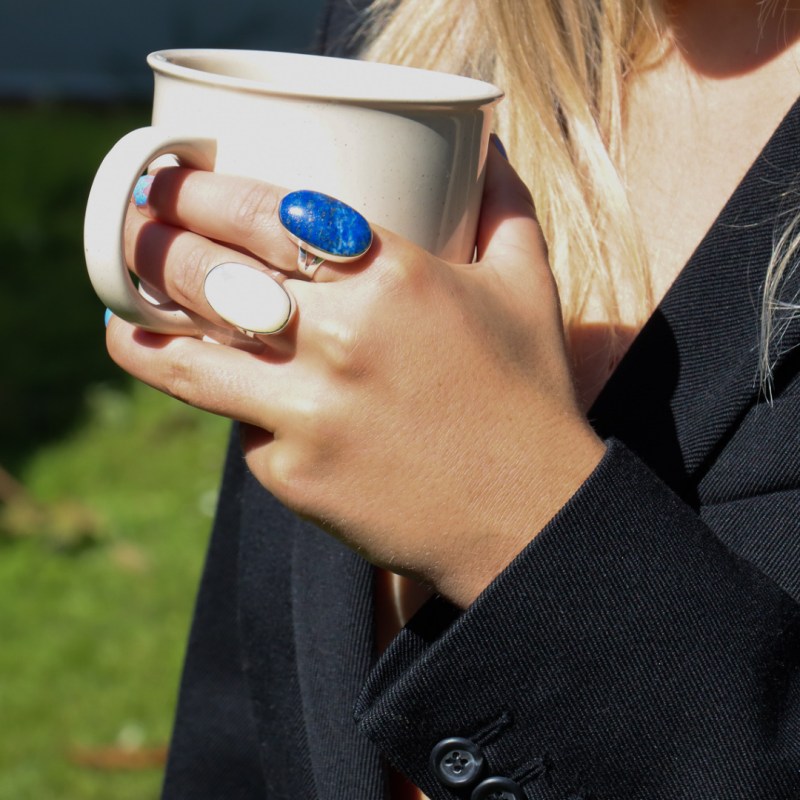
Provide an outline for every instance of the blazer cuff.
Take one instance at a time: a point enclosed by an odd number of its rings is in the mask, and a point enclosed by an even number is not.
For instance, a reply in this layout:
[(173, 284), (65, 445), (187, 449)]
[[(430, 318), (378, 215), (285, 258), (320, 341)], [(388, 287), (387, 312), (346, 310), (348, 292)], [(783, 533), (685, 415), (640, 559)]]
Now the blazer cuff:
[[(373, 669), (354, 711), (359, 726), (397, 768), (434, 800), (469, 796), (492, 775), (506, 779), (509, 796), (545, 798), (671, 798), (713, 789), (713, 796), (755, 796), (789, 797), (797, 778), (797, 755), (788, 711), (765, 724), (762, 713), (798, 696), (799, 607), (776, 585), (724, 547), (697, 515), (620, 442), (611, 439), (605, 457), (582, 487), (504, 572), (463, 613), (439, 598), (428, 603), (396, 638)], [(454, 737), (472, 742), (483, 763), (476, 776), (457, 789), (451, 786), (454, 747), (435, 750), (438, 743)], [(479, 762), (460, 751), (467, 773)], [(441, 764), (443, 751), (450, 752), (450, 768)]]

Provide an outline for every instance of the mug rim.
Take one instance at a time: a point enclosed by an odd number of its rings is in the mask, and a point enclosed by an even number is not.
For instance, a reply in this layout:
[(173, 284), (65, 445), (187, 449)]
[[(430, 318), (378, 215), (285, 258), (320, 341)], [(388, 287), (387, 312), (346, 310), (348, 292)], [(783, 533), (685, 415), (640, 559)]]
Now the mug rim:
[[(504, 92), (495, 85), (474, 78), (412, 67), (318, 55), (264, 50), (245, 50), (225, 48), (173, 48), (149, 53), (146, 61), (154, 73), (191, 82), (233, 89), (258, 94), (305, 100), (333, 101), (356, 105), (435, 107), (483, 107), (497, 103), (504, 97)], [(243, 56), (266, 63), (273, 60), (305, 62), (322, 60), (346, 66), (348, 70), (358, 70), (367, 65), (396, 75), (403, 72), (413, 75), (415, 87), (430, 80), (432, 74), (449, 86), (458, 87), (458, 93), (425, 93), (412, 91), (397, 95), (377, 94), (372, 91), (359, 91), (355, 82), (350, 82), (350, 90), (345, 93), (329, 89), (309, 87), (301, 90), (283, 87), (252, 78), (215, 72), (182, 63), (178, 60), (222, 59), (229, 58), (232, 65), (235, 58)]]

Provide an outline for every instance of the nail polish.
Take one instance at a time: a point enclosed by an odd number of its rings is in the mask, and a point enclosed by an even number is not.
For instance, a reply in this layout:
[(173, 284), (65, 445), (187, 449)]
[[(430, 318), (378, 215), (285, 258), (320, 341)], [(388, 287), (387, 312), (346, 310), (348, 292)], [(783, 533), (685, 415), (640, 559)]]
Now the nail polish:
[(509, 159), (506, 150), (502, 142), (497, 134), (491, 134), (491, 140), (499, 152), (506, 161), (510, 160)]
[(278, 282), (265, 273), (247, 265), (235, 262), (225, 262), (212, 268), (205, 278), (204, 291), (207, 302), (220, 317), (236, 328), (248, 332), (263, 334), (277, 333), (285, 327), (292, 315), (293, 303), (291, 296)]
[(134, 188), (133, 195), (134, 204), (139, 208), (143, 207), (147, 204), (154, 177), (151, 175), (144, 175), (139, 178)]
[(110, 309), (106, 308), (105, 310), (104, 317), (104, 322), (106, 329), (108, 326), (110, 321), (113, 316), (113, 312)]

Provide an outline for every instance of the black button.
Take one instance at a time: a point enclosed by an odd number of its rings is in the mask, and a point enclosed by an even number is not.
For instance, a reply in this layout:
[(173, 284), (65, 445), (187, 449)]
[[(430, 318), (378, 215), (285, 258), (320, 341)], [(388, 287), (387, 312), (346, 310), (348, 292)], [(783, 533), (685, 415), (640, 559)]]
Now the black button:
[(440, 782), (449, 787), (454, 788), (469, 786), (478, 778), (483, 766), (483, 755), (480, 747), (468, 739), (454, 737), (440, 741), (434, 748), (431, 754), (431, 766)]
[(494, 776), (488, 778), (480, 783), (473, 791), (471, 795), (471, 800), (523, 800), (523, 795), (521, 787), (514, 781), (506, 777)]

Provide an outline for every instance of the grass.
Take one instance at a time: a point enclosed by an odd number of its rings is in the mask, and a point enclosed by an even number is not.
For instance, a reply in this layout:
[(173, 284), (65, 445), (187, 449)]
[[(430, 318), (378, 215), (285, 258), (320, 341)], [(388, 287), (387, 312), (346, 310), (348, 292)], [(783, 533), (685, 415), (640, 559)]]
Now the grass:
[(81, 247), (82, 214), (89, 184), (101, 157), (122, 133), (147, 122), (141, 109), (49, 108), (12, 107), (0, 110), (0, 147), (8, 156), (0, 199), (0, 331), (3, 343), (3, 369), (0, 375), (0, 465), (11, 471), (25, 486), (25, 501), (0, 508), (0, 800), (147, 800), (159, 796), (163, 747), (168, 741), (182, 657), (220, 471), (227, 423), (179, 404), (127, 379), (108, 360), (103, 347), (103, 309), (86, 280)]

